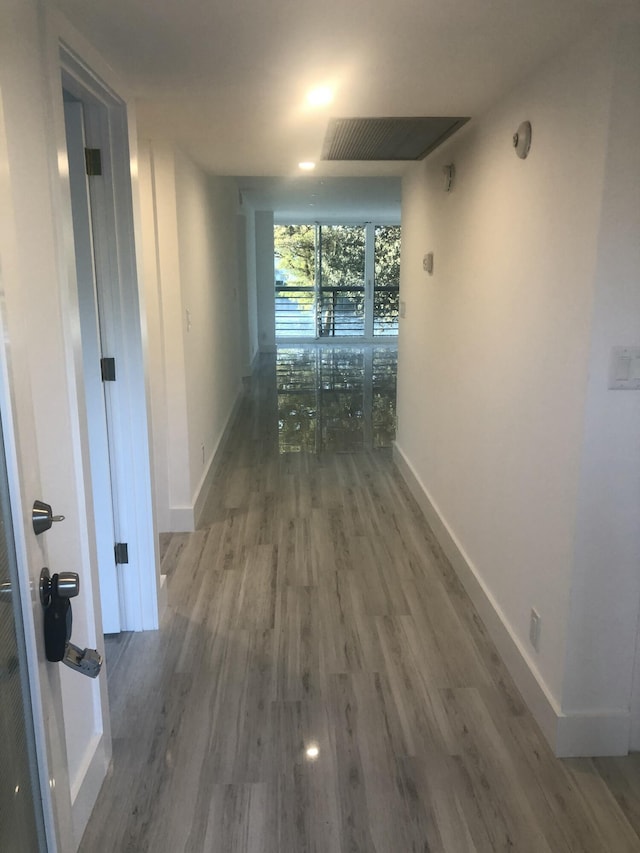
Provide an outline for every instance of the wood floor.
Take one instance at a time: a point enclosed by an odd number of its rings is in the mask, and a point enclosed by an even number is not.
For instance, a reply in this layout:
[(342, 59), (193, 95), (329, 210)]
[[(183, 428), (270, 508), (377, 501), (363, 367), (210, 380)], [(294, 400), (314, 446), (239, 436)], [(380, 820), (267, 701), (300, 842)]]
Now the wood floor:
[(82, 853), (375, 853), (515, 851), (519, 853), (621, 853), (640, 850), (640, 764), (638, 758), (560, 761), (554, 758), (522, 702), (483, 627), (393, 465), (389, 450), (279, 454), (274, 363), (266, 359), (244, 403), (215, 482), (202, 531), (162, 537), (163, 569), (168, 575), (170, 605), (159, 632), (122, 635), (106, 644), (114, 747), (113, 764), (82, 842)]

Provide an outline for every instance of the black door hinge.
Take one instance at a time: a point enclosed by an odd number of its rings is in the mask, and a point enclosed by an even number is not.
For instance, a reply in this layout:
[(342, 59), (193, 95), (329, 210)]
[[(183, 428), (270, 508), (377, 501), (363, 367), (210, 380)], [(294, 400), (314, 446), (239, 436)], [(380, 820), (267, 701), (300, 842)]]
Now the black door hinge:
[(115, 358), (100, 358), (101, 374), (102, 380), (103, 382), (116, 380), (116, 375)]
[(98, 176), (102, 175), (101, 149), (85, 148), (85, 158), (86, 174), (89, 176)]
[(116, 543), (114, 547), (115, 559), (116, 564), (128, 564), (128, 543)]

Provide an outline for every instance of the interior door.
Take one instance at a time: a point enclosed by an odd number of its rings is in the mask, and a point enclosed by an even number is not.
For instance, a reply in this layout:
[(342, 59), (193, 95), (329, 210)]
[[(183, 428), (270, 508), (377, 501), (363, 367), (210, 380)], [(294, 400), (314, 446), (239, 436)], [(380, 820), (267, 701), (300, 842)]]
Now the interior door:
[[(23, 495), (42, 496), (34, 397), (41, 398), (32, 381), (34, 359), (38, 359), (37, 337), (25, 340), (25, 322), (34, 303), (34, 294), (27, 292), (26, 280), (39, 283), (42, 279), (33, 273), (33, 263), (42, 260), (31, 244), (29, 254), (21, 253), (17, 235), (27, 222), (31, 234), (38, 225), (38, 208), (22, 190), (20, 166), (34, 163), (31, 139), (20, 138), (21, 146), (9, 150), (7, 128), (15, 129), (13, 106), (27, 99), (29, 78), (16, 69), (23, 54), (19, 46), (20, 39), (14, 36), (10, 46), (17, 46), (14, 54), (0, 52), (0, 193), (0, 265), (3, 295), (0, 307), (0, 411), (2, 422), (2, 442), (0, 446), (3, 533), (8, 563), (4, 570), (0, 607), (2, 630), (2, 753), (0, 763), (3, 792), (2, 812), (17, 840), (0, 838), (0, 849), (4, 850), (24, 839), (20, 852), (42, 847), (43, 823), (47, 851), (57, 851), (58, 845), (72, 849), (73, 829), (61, 683), (58, 670), (45, 662), (42, 632), (42, 609), (34, 592), (38, 588), (40, 569), (47, 562), (46, 543), (29, 534), (23, 511), (29, 502)], [(13, 81), (19, 89), (19, 98), (11, 99)], [(27, 322), (26, 330), (34, 336), (38, 334)], [(12, 508), (12, 519), (7, 511), (7, 504)]]
[(0, 849), (5, 853), (21, 853), (46, 850), (44, 819), (39, 793), (35, 739), (31, 714), (31, 702), (26, 653), (20, 603), (19, 586), (2, 428), (0, 422), (0, 768)]
[(85, 152), (86, 146), (83, 104), (65, 92), (65, 118), (78, 290), (82, 344), (83, 368), (86, 409), (89, 437), (90, 463), (98, 561), (103, 629), (105, 633), (119, 633), (121, 628), (119, 574), (114, 554), (116, 538), (114, 526), (113, 495), (111, 475), (107, 389), (100, 367), (103, 354), (103, 334), (100, 323), (98, 284), (98, 273), (95, 255), (91, 201), (88, 183)]

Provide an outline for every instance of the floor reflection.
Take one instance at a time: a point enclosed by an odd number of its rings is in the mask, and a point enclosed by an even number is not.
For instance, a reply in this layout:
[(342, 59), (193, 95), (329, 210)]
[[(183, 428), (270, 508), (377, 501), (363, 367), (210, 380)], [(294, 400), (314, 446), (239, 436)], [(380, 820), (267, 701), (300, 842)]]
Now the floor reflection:
[(395, 437), (396, 421), (396, 395), (397, 349), (395, 345), (345, 346), (328, 345), (278, 346), (276, 365), (278, 403), (279, 447), (281, 453), (290, 452), (350, 451), (390, 447)]

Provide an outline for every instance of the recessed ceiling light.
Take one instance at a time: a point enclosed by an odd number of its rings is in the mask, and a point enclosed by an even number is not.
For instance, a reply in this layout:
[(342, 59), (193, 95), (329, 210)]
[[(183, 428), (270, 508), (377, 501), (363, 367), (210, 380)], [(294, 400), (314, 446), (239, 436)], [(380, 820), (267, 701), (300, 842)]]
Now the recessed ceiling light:
[(315, 162), (311, 161), (303, 161), (298, 164), (300, 169), (306, 171), (312, 171), (316, 166)]
[(333, 92), (331, 88), (327, 86), (319, 86), (312, 89), (307, 93), (306, 98), (307, 102), (312, 106), (327, 106), (333, 99)]

